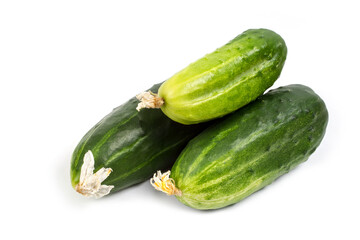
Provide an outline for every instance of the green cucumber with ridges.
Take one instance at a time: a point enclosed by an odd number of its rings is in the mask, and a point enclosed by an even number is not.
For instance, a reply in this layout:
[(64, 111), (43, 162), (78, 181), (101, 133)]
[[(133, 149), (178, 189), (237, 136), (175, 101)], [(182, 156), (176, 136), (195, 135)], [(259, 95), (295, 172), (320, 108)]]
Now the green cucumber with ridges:
[[(309, 88), (302, 85), (290, 85), (271, 91), (205, 130), (192, 140), (182, 152), (172, 168), (170, 176), (165, 176), (160, 173), (151, 180), (152, 184), (159, 190), (176, 195), (179, 200), (186, 205), (198, 209), (215, 209), (236, 203), (269, 184), (301, 163), (307, 160), (319, 145), (324, 136), (328, 120), (328, 112), (322, 99)], [(173, 185), (169, 184), (170, 188), (163, 190), (159, 184), (159, 176), (165, 179), (172, 178)]]
[[(188, 126), (183, 125), (173, 121), (167, 117), (158, 109), (156, 111), (147, 109), (138, 113), (135, 109), (138, 102), (134, 97), (124, 104), (116, 108), (92, 128), (81, 140), (73, 152), (71, 163), (71, 182), (73, 187), (79, 192), (87, 196), (94, 196), (101, 197), (101, 190), (99, 190), (93, 175), (88, 176), (82, 187), (79, 185), (81, 172), (84, 161), (84, 157), (90, 149), (94, 162), (94, 169), (88, 168), (95, 173), (100, 170), (106, 168), (107, 172), (103, 172), (105, 179), (102, 183), (107, 186), (114, 186), (107, 190), (111, 193), (141, 182), (149, 178), (156, 169), (165, 169), (171, 167), (178, 155), (185, 146), (187, 142), (207, 126), (203, 124)], [(153, 91), (157, 91), (160, 85), (156, 84), (149, 90)]]
[(139, 109), (144, 108), (155, 108), (160, 107), (165, 114), (173, 120), (183, 124), (193, 124), (221, 117), (236, 110), (254, 100), (273, 84), (279, 76), (284, 65), (287, 53), (287, 48), (285, 43), (281, 36), (270, 30), (264, 29), (251, 29), (239, 35), (234, 39), (222, 47), (198, 60), (176, 74), (162, 84), (156, 96), (149, 102), (140, 98), (143, 102), (139, 104)]

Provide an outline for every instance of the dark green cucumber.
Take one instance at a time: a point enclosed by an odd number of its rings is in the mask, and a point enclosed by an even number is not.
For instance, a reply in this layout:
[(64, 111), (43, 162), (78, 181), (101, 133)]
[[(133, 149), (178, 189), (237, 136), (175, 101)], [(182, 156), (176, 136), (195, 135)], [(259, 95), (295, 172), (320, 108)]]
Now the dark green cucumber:
[(176, 187), (182, 194), (176, 197), (183, 203), (193, 208), (200, 209), (214, 209), (224, 207), (237, 202), (269, 184), (282, 175), (308, 159), (319, 145), (325, 133), (328, 120), (328, 113), (323, 100), (309, 88), (301, 85), (290, 85), (270, 91), (256, 100), (205, 130), (192, 140), (183, 151), (172, 168), (170, 177), (174, 179)]
[[(119, 190), (143, 181), (148, 179), (156, 169), (165, 169), (171, 167), (178, 155), (185, 146), (187, 142), (205, 128), (205, 125), (197, 125), (187, 126), (174, 122), (167, 117), (159, 110), (152, 110), (146, 109), (140, 112), (136, 111), (135, 109), (138, 102), (135, 97), (124, 104), (116, 108), (92, 128), (81, 140), (74, 151), (71, 162), (71, 181), (74, 189), (79, 182), (81, 168), (84, 156), (87, 151), (91, 150), (95, 160), (95, 172), (103, 167), (112, 169), (112, 172), (102, 184), (115, 186), (110, 192), (115, 192)], [(151, 87), (150, 91), (158, 91), (160, 84)]]
[(273, 84), (279, 76), (284, 65), (287, 53), (287, 48), (283, 39), (273, 31), (265, 29), (251, 29), (239, 35), (227, 44), (193, 63), (170, 78), (160, 88), (158, 94), (165, 102), (161, 108), (166, 115), (175, 121), (185, 124), (192, 124), (206, 121), (223, 116), (236, 110), (254, 100)]

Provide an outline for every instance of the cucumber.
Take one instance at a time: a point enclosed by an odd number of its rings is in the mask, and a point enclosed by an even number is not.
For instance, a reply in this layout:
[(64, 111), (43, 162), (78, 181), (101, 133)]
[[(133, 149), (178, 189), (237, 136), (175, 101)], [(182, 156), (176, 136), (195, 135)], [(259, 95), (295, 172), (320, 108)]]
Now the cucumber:
[(244, 32), (222, 47), (191, 64), (187, 67), (176, 74), (162, 84), (157, 95), (152, 94), (153, 100), (149, 94), (144, 100), (142, 94), (138, 98), (143, 101), (139, 104), (138, 109), (145, 108), (156, 108), (161, 107), (162, 111), (170, 118), (182, 124), (193, 124), (206, 121), (223, 116), (236, 110), (254, 100), (273, 84), (279, 76), (284, 65), (287, 53), (287, 48), (283, 39), (273, 31), (265, 29), (253, 29)]
[[(187, 142), (205, 128), (205, 124), (186, 126), (175, 122), (166, 117), (158, 108), (156, 111), (147, 109), (138, 113), (135, 109), (137, 102), (136, 98), (133, 98), (124, 104), (116, 108), (92, 128), (81, 140), (73, 152), (71, 163), (71, 178), (72, 186), (79, 192), (86, 196), (91, 196), (100, 197), (107, 194), (111, 190), (112, 193), (140, 182), (149, 179), (154, 171), (158, 169), (167, 169), (172, 166), (178, 155), (185, 146)], [(83, 186), (79, 185), (82, 166), (84, 174)], [(160, 85), (158, 84), (153, 86), (150, 90), (157, 91)], [(103, 181), (105, 187), (100, 189), (99, 181)], [(92, 174), (94, 170), (99, 172), (96, 174)], [(83, 166), (84, 160), (88, 161)]]
[[(271, 91), (210, 127), (191, 140), (172, 167), (171, 174), (158, 172), (151, 181), (154, 187), (169, 194), (173, 194), (185, 205), (198, 209), (218, 209), (236, 203), (258, 190), (269, 184), (301, 163), (307, 160), (319, 145), (324, 136), (328, 120), (328, 113), (323, 100), (309, 88), (302, 85), (290, 85)], [(168, 188), (161, 187), (163, 181)]]

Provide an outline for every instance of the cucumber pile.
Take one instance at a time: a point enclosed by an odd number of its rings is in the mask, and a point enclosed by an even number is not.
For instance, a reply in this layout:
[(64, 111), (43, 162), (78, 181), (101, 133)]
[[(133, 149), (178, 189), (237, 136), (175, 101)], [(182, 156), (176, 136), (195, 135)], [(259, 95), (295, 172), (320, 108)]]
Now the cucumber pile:
[(309, 87), (298, 84), (286, 86), (271, 90), (262, 95), (279, 77), (285, 62), (287, 50), (284, 40), (275, 32), (265, 29), (253, 29), (244, 32), (222, 47), (191, 64), (161, 84), (156, 85), (148, 91), (140, 94), (114, 110), (91, 129), (83, 138), (74, 151), (71, 163), (71, 181), (75, 190), (85, 196), (99, 198), (148, 179), (154, 188), (169, 195), (175, 195), (177, 199), (186, 205), (196, 209), (217, 209), (236, 203), (266, 186), (301, 163), (307, 160), (320, 144), (324, 136), (328, 120), (328, 113), (324, 101)]

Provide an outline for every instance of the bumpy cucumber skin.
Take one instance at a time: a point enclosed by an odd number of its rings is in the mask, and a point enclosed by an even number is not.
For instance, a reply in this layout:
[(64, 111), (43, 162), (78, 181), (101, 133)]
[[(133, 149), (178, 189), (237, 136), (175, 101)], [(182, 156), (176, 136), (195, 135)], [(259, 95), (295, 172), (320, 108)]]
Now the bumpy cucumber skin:
[(166, 81), (160, 88), (158, 94), (164, 99), (165, 103), (161, 108), (166, 115), (175, 121), (185, 124), (193, 124), (220, 117), (232, 112), (254, 100), (273, 84), (279, 76), (285, 62), (287, 53), (287, 48), (283, 39), (273, 31), (265, 29), (253, 29), (244, 32), (222, 47), (193, 63)]
[[(114, 170), (102, 184), (115, 186), (110, 193), (114, 192), (149, 179), (156, 170), (163, 169), (169, 169), (172, 165), (181, 151), (186, 145), (188, 141), (204, 129), (208, 125), (202, 124), (186, 126), (173, 121), (167, 117), (158, 109), (155, 110), (145, 109), (139, 112), (135, 109), (139, 101), (135, 98), (133, 98), (124, 104), (116, 108), (92, 128), (81, 140), (74, 151), (71, 162), (71, 181), (74, 188), (79, 181), (80, 173), (84, 155), (88, 150), (92, 151), (95, 161), (95, 172), (102, 167), (111, 168)], [(150, 90), (155, 92), (159, 89), (160, 83), (153, 86)]]
[(324, 101), (309, 88), (301, 85), (291, 85), (270, 91), (253, 102), (210, 127), (191, 140), (174, 165), (170, 176), (175, 180), (175, 184), (182, 192), (182, 196), (176, 197), (185, 205), (198, 209), (215, 209), (236, 203), (258, 190), (273, 182), (274, 180), (308, 159), (318, 146), (324, 136), (328, 120), (328, 113)]

